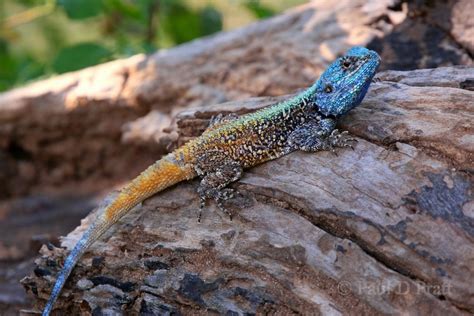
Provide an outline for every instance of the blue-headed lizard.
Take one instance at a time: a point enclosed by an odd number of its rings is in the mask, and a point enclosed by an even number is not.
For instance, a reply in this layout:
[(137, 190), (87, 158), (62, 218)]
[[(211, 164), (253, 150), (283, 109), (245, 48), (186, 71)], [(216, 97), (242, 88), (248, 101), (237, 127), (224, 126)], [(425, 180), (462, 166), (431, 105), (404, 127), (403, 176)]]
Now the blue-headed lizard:
[(343, 56), (334, 61), (311, 87), (295, 97), (241, 117), (228, 116), (215, 119), (204, 133), (199, 137), (190, 141), (153, 164), (122, 189), (114, 199), (97, 212), (97, 218), (85, 232), (68, 256), (60, 272), (42, 315), (49, 315), (69, 275), (86, 249), (115, 223), (135, 206), (147, 198), (181, 181), (200, 177), (201, 181), (198, 190), (201, 201), (200, 209), (204, 207), (207, 199), (215, 200), (220, 209), (230, 215), (222, 203), (233, 196), (233, 191), (226, 186), (242, 177), (243, 170), (298, 150), (313, 152), (323, 150), (333, 150), (337, 147), (349, 147), (353, 139), (345, 132), (340, 132), (335, 128), (338, 119), (361, 103), (375, 74), (380, 62), (380, 57), (374, 52), (362, 47), (353, 47)]

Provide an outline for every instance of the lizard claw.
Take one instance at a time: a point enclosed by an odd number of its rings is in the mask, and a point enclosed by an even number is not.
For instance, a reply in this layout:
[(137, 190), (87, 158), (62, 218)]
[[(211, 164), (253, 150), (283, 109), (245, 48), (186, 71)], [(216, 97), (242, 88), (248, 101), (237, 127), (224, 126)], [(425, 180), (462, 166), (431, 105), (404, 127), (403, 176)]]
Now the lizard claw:
[(353, 150), (354, 150), (354, 146), (350, 143), (354, 141), (357, 142), (357, 139), (356, 139), (349, 134), (348, 131), (344, 131), (340, 132), (340, 131), (336, 129), (334, 130), (333, 130), (328, 138), (329, 143), (332, 149), (333, 148), (338, 147), (340, 148), (349, 147)]

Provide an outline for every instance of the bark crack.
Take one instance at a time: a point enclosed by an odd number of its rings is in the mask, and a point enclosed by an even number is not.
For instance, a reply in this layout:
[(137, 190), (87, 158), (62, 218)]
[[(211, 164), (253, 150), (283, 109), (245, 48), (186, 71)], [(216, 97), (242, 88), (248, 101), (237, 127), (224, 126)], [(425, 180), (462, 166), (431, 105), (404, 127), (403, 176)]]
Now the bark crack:
[[(295, 204), (296, 199), (285, 199), (287, 193), (273, 189), (273, 193), (278, 192), (279, 198), (274, 194), (270, 195), (263, 189), (259, 187), (256, 191), (254, 186), (245, 184), (239, 186), (249, 193), (254, 195), (256, 199), (268, 204), (276, 205), (280, 207), (284, 206), (288, 210), (297, 214), (302, 217), (310, 223), (332, 236), (341, 239), (347, 239), (354, 243), (365, 253), (387, 269), (415, 281), (419, 281), (430, 285), (429, 281), (405, 268), (401, 262), (395, 262), (383, 253), (376, 250), (348, 227), (344, 223), (344, 221), (357, 219), (362, 221), (366, 224), (370, 225), (379, 231), (383, 239), (390, 237), (395, 243), (400, 244), (388, 231), (376, 224), (353, 214), (345, 214), (341, 212), (336, 215), (336, 211), (330, 210), (311, 210), (311, 208), (306, 206), (300, 206)], [(439, 301), (447, 301), (452, 306), (460, 311), (471, 312), (467, 307), (461, 305), (456, 301), (448, 297), (439, 296), (429, 293)], [(401, 247), (407, 247), (405, 244), (401, 243)], [(314, 214), (317, 211), (318, 215)], [(347, 216), (347, 218), (342, 217)]]

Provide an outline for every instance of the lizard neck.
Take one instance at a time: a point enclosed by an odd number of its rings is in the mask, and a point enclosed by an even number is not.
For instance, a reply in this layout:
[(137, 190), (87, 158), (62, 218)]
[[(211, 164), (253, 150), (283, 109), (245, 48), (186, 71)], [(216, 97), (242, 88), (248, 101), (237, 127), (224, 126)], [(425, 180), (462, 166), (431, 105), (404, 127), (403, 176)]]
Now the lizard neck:
[(295, 96), (285, 101), (280, 104), (275, 105), (278, 112), (287, 113), (286, 118), (290, 120), (294, 121), (295, 116), (300, 118), (300, 119), (304, 117), (311, 118), (325, 119), (326, 117), (320, 112), (317, 104), (315, 103), (317, 90), (315, 85), (313, 85), (308, 88), (302, 92)]
[(315, 84), (295, 96), (279, 103), (273, 105), (267, 108), (261, 110), (254, 113), (253, 118), (251, 114), (248, 118), (262, 119), (271, 119), (277, 117), (281, 120), (293, 120), (295, 115), (299, 116), (307, 114), (313, 115), (318, 113), (318, 107), (314, 102), (315, 98), (316, 90)]

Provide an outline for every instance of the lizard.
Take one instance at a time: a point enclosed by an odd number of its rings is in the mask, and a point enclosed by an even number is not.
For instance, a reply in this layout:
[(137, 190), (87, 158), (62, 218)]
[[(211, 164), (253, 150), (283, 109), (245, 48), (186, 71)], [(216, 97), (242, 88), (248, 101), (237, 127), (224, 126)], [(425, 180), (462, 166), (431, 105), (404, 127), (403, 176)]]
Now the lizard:
[(43, 312), (43, 316), (49, 315), (69, 275), (80, 258), (92, 243), (135, 206), (147, 198), (177, 183), (199, 177), (200, 184), (197, 190), (200, 200), (198, 221), (207, 199), (214, 200), (219, 208), (231, 217), (231, 213), (225, 208), (223, 202), (233, 197), (234, 191), (227, 186), (241, 178), (244, 170), (270, 160), (276, 159), (297, 150), (312, 152), (327, 150), (333, 151), (338, 147), (351, 147), (354, 140), (346, 131), (341, 132), (335, 127), (338, 120), (348, 112), (360, 104), (365, 95), (381, 61), (377, 53), (363, 47), (357, 46), (348, 50), (346, 54), (338, 58), (327, 68), (313, 85), (294, 97), (240, 117), (230, 115), (213, 119), (202, 135), (188, 142), (155, 162), (122, 189), (117, 196), (98, 209), (96, 218), (83, 234), (67, 257), (54, 285)]

